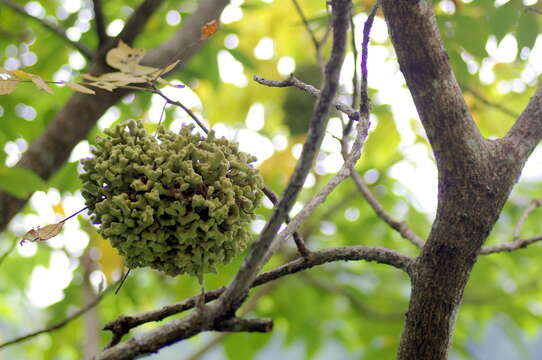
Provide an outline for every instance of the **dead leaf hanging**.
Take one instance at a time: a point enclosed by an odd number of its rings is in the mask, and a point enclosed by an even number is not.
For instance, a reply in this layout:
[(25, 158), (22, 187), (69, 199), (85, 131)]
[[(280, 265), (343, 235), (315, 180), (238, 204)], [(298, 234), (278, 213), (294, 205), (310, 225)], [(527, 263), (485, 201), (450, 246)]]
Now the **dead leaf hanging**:
[(54, 237), (59, 234), (62, 229), (64, 222), (59, 222), (59, 223), (47, 225), (41, 228), (35, 229), (30, 230), (25, 234), (20, 242), (22, 244), (27, 241), (35, 242), (38, 241), (44, 241)]

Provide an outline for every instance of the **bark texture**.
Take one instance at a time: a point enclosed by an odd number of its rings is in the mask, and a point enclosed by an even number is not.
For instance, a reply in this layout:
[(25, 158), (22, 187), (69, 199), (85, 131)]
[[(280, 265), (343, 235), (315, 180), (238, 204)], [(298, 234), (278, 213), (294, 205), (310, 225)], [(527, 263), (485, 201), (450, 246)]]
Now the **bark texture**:
[(435, 156), (439, 175), (437, 215), (428, 238), (412, 268), (412, 294), (397, 359), (446, 359), (452, 338), (455, 319), (463, 296), (463, 291), (481, 248), (498, 218), (503, 206), (520, 174), (526, 159), (540, 139), (541, 103), (539, 90), (506, 138), (494, 141), (483, 139), (469, 113), (452, 70), (437, 27), (431, 0), (382, 0), (385, 17), (398, 60)]

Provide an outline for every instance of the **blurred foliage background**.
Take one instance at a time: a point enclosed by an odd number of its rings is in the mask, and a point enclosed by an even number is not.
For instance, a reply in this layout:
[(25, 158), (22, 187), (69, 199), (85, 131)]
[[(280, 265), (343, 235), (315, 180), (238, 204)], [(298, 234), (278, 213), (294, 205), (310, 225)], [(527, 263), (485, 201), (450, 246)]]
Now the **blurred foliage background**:
[[(13, 165), (71, 95), (71, 89), (56, 87), (54, 96), (45, 94), (24, 83), (13, 93), (0, 99), (0, 189), (21, 197), (33, 194), (28, 204), (0, 236), (0, 303), (0, 342), (60, 321), (92, 299), (100, 288), (114, 283), (122, 272), (122, 260), (106, 240), (100, 237), (84, 213), (66, 223), (63, 234), (45, 243), (17, 246), (17, 241), (30, 228), (58, 221), (83, 207), (78, 176), (79, 162), (106, 127), (128, 118), (144, 118), (151, 131), (159, 121), (164, 100), (144, 93), (129, 95), (105, 114), (87, 139), (77, 146), (65, 167), (47, 182)], [(182, 70), (170, 77), (187, 85), (186, 89), (166, 89), (167, 94), (189, 106), (221, 135), (239, 141), (242, 149), (258, 156), (258, 166), (268, 186), (280, 194), (298, 157), (314, 100), (295, 89), (266, 88), (252, 81), (253, 74), (276, 80), (292, 73), (316, 87), (322, 79), (311, 40), (291, 0), (235, 0), (224, 10), (219, 31)], [(273, 317), (276, 326), (271, 334), (203, 334), (149, 357), (155, 359), (311, 359), (391, 359), (395, 355), (410, 292), (407, 276), (390, 267), (361, 262), (328, 264), (254, 289), (244, 309), (258, 317)], [(536, 10), (537, 0), (433, 0), (445, 45), (473, 116), (485, 137), (502, 137), (532, 95), (542, 68), (542, 38), (539, 33), (542, 16)], [(381, 12), (375, 20), (369, 52), (369, 85), (372, 102), (372, 127), (357, 170), (386, 209), (424, 238), (428, 234), (436, 207), (436, 171), (431, 152), (399, 70)], [(476, 354), (494, 354), (493, 359), (532, 359), (541, 357), (542, 284), (540, 279), (542, 248), (537, 244), (523, 250), (481, 257), (474, 269), (457, 322), (452, 359), (484, 358)], [(97, 307), (61, 329), (0, 350), (0, 359), (78, 359), (88, 357), (108, 342), (110, 334), (99, 329), (120, 315), (141, 313), (197, 294), (197, 280), (184, 276), (172, 278), (148, 269), (135, 269), (118, 295), (107, 294)], [(360, 244), (384, 246), (415, 256), (418, 250), (383, 223), (370, 208), (350, 181), (344, 181), (300, 229), (311, 249)], [(0, 65), (8, 69), (20, 68), (50, 80), (66, 80), (86, 71), (86, 60), (64, 41), (44, 29), (39, 22), (22, 16), (0, 2)], [(97, 45), (91, 0), (54, 0), (32, 1), (17, 0), (32, 15), (58, 23), (72, 40), (78, 40), (93, 48)], [(488, 243), (510, 242), (514, 225), (531, 200), (542, 197), (541, 151), (535, 150)], [(339, 140), (344, 119), (334, 112), (318, 161), (294, 207), (294, 214), (340, 168), (341, 161)], [(151, 49), (170, 37), (197, 6), (197, 0), (170, 0), (155, 13), (134, 46)], [(103, 1), (108, 34), (114, 36), (140, 1)], [(324, 1), (298, 0), (317, 39), (324, 36), (329, 25)], [(341, 77), (340, 101), (352, 103), (354, 48), (350, 46)], [(240, 266), (242, 257), (205, 279), (208, 290), (226, 285)], [(354, 1), (354, 18), (357, 52), (360, 48), (362, 26), (374, 0)], [(174, 129), (191, 120), (176, 108), (166, 108), (164, 123)], [(538, 235), (542, 230), (538, 212), (534, 212), (523, 227), (522, 237)], [(280, 265), (296, 254), (290, 243), (269, 262), (267, 269)], [(271, 211), (269, 202), (265, 200), (252, 227), (256, 235)], [(158, 324), (147, 324), (131, 332), (133, 336)], [(325, 57), (330, 47), (328, 43), (321, 48)]]

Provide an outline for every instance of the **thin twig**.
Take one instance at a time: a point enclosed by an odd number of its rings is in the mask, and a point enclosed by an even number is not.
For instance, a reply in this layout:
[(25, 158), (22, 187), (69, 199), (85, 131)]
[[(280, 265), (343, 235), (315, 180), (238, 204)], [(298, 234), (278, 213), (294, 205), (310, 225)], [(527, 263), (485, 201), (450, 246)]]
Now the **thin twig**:
[(401, 320), (403, 314), (398, 312), (388, 313), (383, 313), (369, 307), (363, 303), (360, 296), (350, 289), (345, 286), (341, 286), (337, 283), (332, 281), (327, 281), (320, 276), (315, 276), (309, 273), (303, 273), (302, 277), (315, 286), (329, 292), (335, 293), (346, 298), (350, 303), (353, 309), (359, 313), (364, 317), (380, 321), (396, 321)]
[[(414, 259), (393, 250), (381, 247), (367, 246), (347, 246), (312, 252), (310, 258), (300, 257), (283, 265), (271, 270), (258, 275), (250, 287), (253, 288), (295, 273), (320, 265), (327, 263), (339, 261), (354, 261), (359, 260), (372, 261), (393, 266), (410, 274), (410, 269), (413, 263)], [(111, 322), (105, 325), (104, 330), (110, 330), (114, 335), (114, 337), (120, 339), (132, 329), (146, 323), (160, 321), (168, 317), (196, 307), (196, 303), (201, 294), (198, 294), (175, 304), (168, 305), (158, 309), (136, 315), (128, 316), (122, 316)], [(224, 292), (227, 288), (223, 287), (205, 293), (205, 302), (207, 303), (218, 299)]]
[[(386, 212), (382, 206), (370, 191), (357, 171), (352, 166), (351, 171), (351, 176), (355, 184), (359, 191), (373, 209), (377, 215), (395, 230), (403, 237), (421, 249), (423, 245), (423, 240), (414, 233), (405, 223), (396, 221)], [(361, 93), (360, 112), (362, 117), (369, 117), (370, 107), (368, 95), (368, 71), (367, 67), (368, 49), (370, 38), (370, 33), (374, 19), (380, 4), (378, 0), (369, 14), (364, 26), (363, 33), (361, 61), (360, 65), (361, 71)]]
[(360, 108), (360, 113), (369, 115), (370, 107), (368, 95), (368, 74), (367, 65), (368, 53), (368, 49), (370, 38), (370, 34), (376, 13), (380, 5), (380, 0), (377, 1), (370, 12), (364, 26), (363, 33), (361, 61), (361, 88), (360, 93), (361, 97)]
[[(347, 149), (347, 139), (352, 130), (353, 124), (353, 120), (350, 116), (346, 124), (345, 125), (343, 121), (343, 131), (341, 143), (341, 153), (346, 157)], [(358, 107), (359, 88), (358, 77), (358, 70), (357, 66), (354, 66), (354, 72), (352, 78), (352, 85), (353, 89), (352, 96), (351, 107), (354, 109)], [(351, 34), (351, 45), (354, 57), (354, 64), (357, 64), (358, 58), (358, 53), (356, 45), (357, 44), (355, 34), (355, 26), (352, 15), (350, 18)]]
[(11, 254), (16, 247), (16, 245), (20, 242), (16, 239), (11, 245), (9, 249), (0, 257), (0, 265), (5, 261), (7, 257)]
[(102, 0), (93, 0), (93, 8), (95, 24), (96, 28), (96, 33), (98, 38), (99, 48), (107, 42), (108, 38), (106, 31), (105, 18), (102, 6)]
[(163, 106), (159, 120), (156, 131), (155, 132), (154, 136), (156, 137), (158, 133), (158, 129), (159, 129), (163, 119), (168, 102), (166, 101)]
[(542, 199), (536, 199), (538, 200), (533, 200), (521, 215), (516, 225), (515, 225), (512, 237), (512, 241), (507, 243), (497, 245), (483, 246), (479, 253), (484, 255), (502, 252), (510, 252), (522, 248), (526, 247), (530, 245), (538, 242), (542, 240), (542, 235), (535, 236), (530, 238), (520, 239), (521, 231), (524, 224), (528, 218), (530, 214), (542, 205)]
[(519, 114), (499, 103), (496, 103), (489, 100), (481, 94), (475, 90), (468, 86), (464, 84), (461, 84), (462, 89), (463, 88), (470, 93), (478, 100), (485, 105), (489, 107), (495, 108), (497, 110), (508, 116), (514, 118), (512, 119), (517, 119), (519, 116)]
[(275, 249), (287, 238), (292, 235), (292, 234), (308, 216), (314, 212), (316, 208), (326, 200), (328, 195), (343, 181), (351, 175), (353, 167), (361, 155), (361, 151), (368, 134), (369, 124), (368, 115), (358, 121), (357, 131), (357, 135), (351, 150), (345, 159), (342, 167), (332, 178), (305, 206), (291, 221), (282, 232), (279, 233), (274, 248)]
[(539, 9), (533, 6), (529, 6), (531, 7), (527, 7), (526, 6), (525, 11), (531, 11), (536, 13), (542, 15), (542, 10)]
[(94, 52), (81, 42), (77, 41), (73, 41), (66, 36), (66, 30), (59, 26), (46, 19), (39, 18), (32, 15), (27, 12), (24, 7), (10, 0), (0, 0), (0, 4), (3, 4), (17, 12), (40, 23), (43, 27), (50, 31), (78, 50), (84, 56), (90, 61), (94, 56)]
[[(279, 235), (275, 247), (292, 234), (297, 228), (319, 205), (325, 201), (327, 197), (337, 186), (354, 172), (354, 166), (360, 157), (362, 148), (368, 134), (369, 124), (369, 105), (360, 105), (362, 111), (358, 122), (356, 138), (349, 153), (345, 156), (343, 165), (339, 171), (307, 204), (294, 218)], [(362, 51), (362, 78), (367, 82), (367, 69), (366, 67), (367, 51)], [(364, 30), (365, 37), (368, 37), (372, 23), (368, 18)], [(363, 97), (363, 92), (367, 93), (367, 87), (362, 85), (362, 101), (368, 102), (367, 96)], [(364, 46), (367, 46), (368, 40), (364, 39)], [(373, 18), (377, 10), (373, 10), (372, 14)]]
[(521, 215), (514, 229), (513, 234), (512, 240), (518, 240), (523, 226), (530, 214), (542, 205), (542, 200), (540, 199), (536, 199), (538, 200), (532, 200), (528, 207), (525, 210)]
[(128, 269), (122, 276), (118, 284), (118, 285), (115, 290), (114, 294), (117, 295), (120, 290), (125, 282), (127, 278), (131, 272), (131, 270), (133, 269), (129, 268)]
[[(308, 93), (312, 96), (316, 98), (319, 96), (320, 92), (317, 88), (298, 79), (292, 74), (285, 80), (268, 80), (262, 77), (254, 75), (253, 80), (265, 86), (274, 87), (295, 87), (300, 89)], [(340, 102), (336, 101), (332, 104), (338, 111), (342, 112), (355, 121), (359, 120), (359, 112), (347, 105)]]
[[(302, 256), (306, 257), (310, 255), (310, 251), (307, 247), (303, 238), (296, 230), (293, 234), (293, 238), (297, 248), (299, 252)], [(272, 203), (275, 206), (278, 202), (278, 197), (271, 189), (266, 186), (261, 190)], [(291, 220), (288, 214), (285, 221), (287, 225)]]
[(55, 330), (59, 329), (63, 327), (97, 305), (103, 298), (112, 288), (110, 285), (109, 287), (96, 296), (92, 301), (61, 321), (57, 323), (36, 331), (27, 334), (8, 341), (4, 343), (0, 344), (0, 349), (29, 339), (42, 334), (51, 332)]
[(182, 109), (191, 117), (205, 134), (209, 134), (209, 130), (203, 123), (190, 109), (180, 102), (172, 99), (168, 97), (161, 91), (157, 88), (152, 89), (150, 90), (163, 98), (166, 102), (167, 104), (171, 104), (181, 108)]
[(315, 49), (317, 61), (322, 72), (323, 72), (325, 64), (324, 65), (324, 60), (321, 53), (321, 43), (317, 39), (302, 9), (297, 0), (292, 0), (293, 5), (296, 9), (296, 11), (301, 19)]
[(501, 244), (497, 245), (483, 246), (478, 254), (485, 255), (502, 252), (509, 252), (523, 248), (535, 243), (542, 241), (542, 234), (534, 237), (522, 239), (515, 240), (508, 243)]
[(312, 115), (306, 140), (303, 146), (301, 156), (284, 192), (263, 229), (258, 240), (251, 248), (240, 269), (221, 298), (221, 306), (220, 311), (232, 312), (241, 303), (261, 268), (265, 265), (272, 255), (278, 241), (277, 232), (293, 206), (319, 151), (325, 132), (328, 120), (328, 115), (338, 88), (340, 71), (344, 60), (351, 5), (350, 0), (333, 0), (333, 43), (331, 55), (327, 64), (322, 88)]
[(99, 202), (103, 200), (102, 198), (102, 200), (94, 202), (92, 205), (86, 206), (83, 208), (65, 218), (58, 223), (62, 223), (65, 222), (68, 220), (76, 216), (82, 212), (86, 210), (91, 206), (93, 206), (97, 204)]
[(401, 236), (419, 248), (423, 247), (424, 241), (407, 226), (404, 222), (400, 222), (393, 219), (390, 214), (386, 212), (381, 204), (374, 196), (366, 185), (361, 176), (354, 170), (351, 174), (352, 179), (356, 187), (376, 214), (379, 217), (393, 229), (397, 231)]

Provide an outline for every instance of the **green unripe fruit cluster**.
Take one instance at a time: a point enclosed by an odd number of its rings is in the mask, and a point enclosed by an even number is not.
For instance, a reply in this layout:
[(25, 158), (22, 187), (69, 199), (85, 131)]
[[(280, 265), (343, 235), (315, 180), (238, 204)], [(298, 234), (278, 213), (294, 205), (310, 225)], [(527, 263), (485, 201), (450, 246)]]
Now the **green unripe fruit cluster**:
[(170, 275), (187, 274), (201, 276), (206, 272), (216, 272), (216, 265), (227, 263), (245, 249), (251, 236), (248, 227), (261, 198), (263, 183), (259, 173), (250, 164), (256, 158), (238, 150), (237, 143), (217, 137), (211, 131), (206, 139), (193, 133), (193, 126), (183, 127), (179, 135), (160, 127), (156, 138), (147, 132), (140, 121), (129, 120), (105, 131), (107, 137), (99, 137), (92, 157), (82, 161), (84, 171), (81, 175), (83, 196), (88, 206), (94, 222), (100, 224), (99, 233), (110, 240), (112, 244), (126, 260), (126, 265), (130, 268), (149, 266)]

